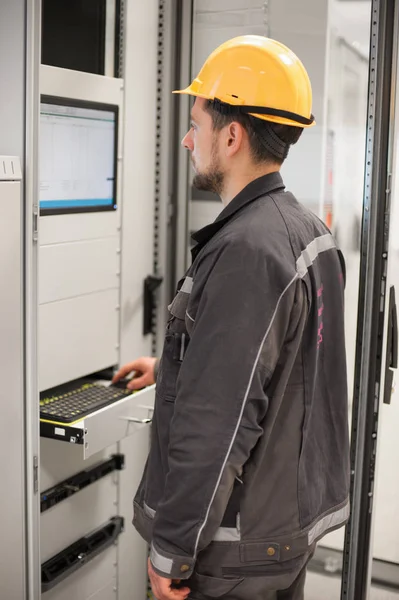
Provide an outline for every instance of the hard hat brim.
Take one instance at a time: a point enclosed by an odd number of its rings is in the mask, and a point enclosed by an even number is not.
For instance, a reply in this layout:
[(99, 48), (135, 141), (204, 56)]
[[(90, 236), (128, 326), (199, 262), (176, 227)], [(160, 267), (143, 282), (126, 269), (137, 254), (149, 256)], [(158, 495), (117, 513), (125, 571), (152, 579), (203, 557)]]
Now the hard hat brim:
[[(315, 126), (317, 121), (313, 120), (312, 123), (306, 124), (300, 123), (290, 119), (282, 117), (277, 117), (269, 115), (267, 116), (261, 114), (251, 113), (247, 113), (256, 118), (267, 121), (285, 125), (302, 127), (307, 129)], [(204, 99), (213, 101), (215, 98), (205, 94), (198, 92), (194, 81), (190, 86), (181, 90), (176, 90), (172, 91), (173, 94), (186, 95), (197, 97)], [(232, 104), (232, 106), (244, 106), (240, 104), (234, 105)]]

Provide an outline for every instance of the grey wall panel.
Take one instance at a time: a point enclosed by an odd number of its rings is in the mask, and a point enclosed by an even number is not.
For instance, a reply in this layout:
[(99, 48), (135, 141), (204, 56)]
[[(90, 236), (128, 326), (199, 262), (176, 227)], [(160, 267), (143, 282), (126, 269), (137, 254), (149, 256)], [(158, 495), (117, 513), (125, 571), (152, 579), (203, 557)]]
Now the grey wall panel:
[(84, 461), (82, 457), (82, 448), (78, 445), (70, 444), (47, 438), (40, 438), (41, 466), (40, 491), (42, 492), (63, 480), (68, 478), (77, 473), (81, 470), (89, 468), (99, 461), (105, 460), (118, 451), (116, 445), (111, 446)]
[(118, 359), (118, 337), (119, 299), (118, 290), (108, 290), (71, 299), (42, 305), (39, 308), (39, 384), (41, 391), (116, 364)]
[(153, 244), (155, 176), (154, 171), (156, 131), (157, 59), (158, 1), (148, 0), (144, 2), (128, 2), (125, 18), (125, 66), (124, 79), (125, 85), (124, 112), (123, 179), (121, 308), (120, 363), (133, 360), (142, 354), (151, 354), (151, 336), (142, 337), (143, 323), (143, 284), (145, 277), (153, 272)]
[[(7, 549), (3, 545), (0, 554), (0, 570), (1, 596), (10, 600), (20, 600), (25, 597), (24, 549), (25, 545), (23, 528), (25, 516), (24, 502), (23, 409), (22, 388), (23, 384), (22, 341), (21, 234), (21, 196), (15, 189), (13, 199), (1, 194), (0, 209), (2, 232), (0, 239), (0, 271), (3, 283), (0, 298), (0, 373), (2, 382), (1, 403), (1, 427), (0, 447), (1, 455), (9, 457), (9, 462), (1, 471), (2, 490), (10, 490), (10, 494), (1, 493), (0, 510), (4, 525), (2, 539), (7, 539)], [(1, 0), (0, 5), (0, 79), (1, 83), (0, 106), (0, 155), (14, 155), (23, 159), (25, 131), (25, 0)], [(0, 184), (2, 190), (16, 188), (17, 184)]]
[(21, 182), (0, 182), (0, 220), (2, 227), (2, 234), (0, 238), (0, 271), (3, 284), (0, 299), (0, 369), (2, 388), (0, 395), (1, 409), (1, 420), (0, 449), (3, 462), (1, 469), (1, 477), (0, 512), (2, 520), (2, 540), (7, 539), (7, 547), (3, 547), (0, 553), (0, 582), (1, 598), (9, 600), (21, 600), (24, 596), (24, 574), (23, 570), (25, 545), (24, 536), (25, 505), (24, 482), (24, 421), (23, 380), (21, 376), (23, 368), (22, 259), (21, 217)]
[(125, 519), (125, 533), (119, 538), (118, 555), (119, 578), (118, 585), (118, 600), (143, 600), (146, 596), (147, 552), (147, 545), (140, 537), (132, 525), (133, 511), (132, 501), (140, 482), (149, 449), (149, 426), (138, 430), (131, 436), (119, 443), (119, 451), (125, 455), (125, 469), (119, 473), (120, 491), (119, 512)]
[(40, 241), (41, 246), (52, 244), (95, 239), (118, 235), (119, 228), (119, 212), (115, 212), (83, 213), (47, 216), (41, 217), (39, 221)]
[(92, 561), (87, 564), (48, 592), (42, 595), (42, 600), (116, 600), (116, 595), (114, 590), (116, 582), (115, 577), (116, 547), (112, 546), (106, 550)]
[(111, 474), (60, 503), (56, 506), (42, 513), (41, 518), (41, 562), (47, 560), (83, 536), (100, 526), (117, 514), (117, 477), (116, 473)]
[(0, 155), (14, 155), (23, 158), (25, 130), (25, 0), (1, 0), (0, 5), (0, 79), (1, 83), (0, 106)]
[(53, 245), (41, 247), (39, 253), (40, 268), (39, 275), (39, 304), (43, 304), (86, 294), (119, 287), (119, 236), (109, 238)]

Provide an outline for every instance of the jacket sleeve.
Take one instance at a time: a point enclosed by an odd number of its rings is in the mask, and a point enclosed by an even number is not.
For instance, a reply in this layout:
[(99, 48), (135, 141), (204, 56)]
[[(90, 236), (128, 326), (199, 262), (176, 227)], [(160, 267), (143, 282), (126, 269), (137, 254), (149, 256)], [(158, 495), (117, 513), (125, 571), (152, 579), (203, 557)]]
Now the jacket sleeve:
[(151, 558), (153, 567), (160, 575), (170, 578), (186, 578), (191, 577), (197, 554), (211, 542), (222, 521), (236, 478), (241, 476), (245, 463), (263, 431), (262, 424), (268, 408), (268, 400), (264, 388), (274, 369), (290, 324), (290, 317), (297, 285), (301, 283), (295, 274), (286, 272), (278, 265), (259, 256), (249, 246), (245, 249), (232, 244), (225, 247), (210, 267), (206, 259), (199, 265), (194, 280), (192, 298), (196, 297), (195, 290), (196, 280), (206, 279), (197, 308), (189, 306), (188, 313), (195, 316), (190, 333), (190, 342), (180, 370), (177, 386), (174, 414), (171, 424), (168, 456), (169, 468), (163, 496), (158, 506), (154, 524)]
[(156, 383), (157, 379), (159, 370), (159, 366), (160, 360), (158, 357), (154, 365), (154, 380)]

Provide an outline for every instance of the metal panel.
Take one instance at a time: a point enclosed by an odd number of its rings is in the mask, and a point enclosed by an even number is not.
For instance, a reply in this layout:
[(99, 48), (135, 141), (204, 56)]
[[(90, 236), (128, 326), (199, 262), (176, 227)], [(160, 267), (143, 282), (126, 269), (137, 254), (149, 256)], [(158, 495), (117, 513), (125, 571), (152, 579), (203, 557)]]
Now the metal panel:
[(59, 244), (41, 247), (39, 253), (40, 270), (39, 275), (39, 303), (43, 304), (86, 294), (119, 287), (119, 240), (117, 236), (99, 240), (84, 241), (75, 243)]
[(92, 561), (85, 565), (78, 571), (62, 582), (53, 589), (42, 595), (42, 600), (83, 600), (111, 600), (116, 599), (115, 590), (115, 567), (117, 551), (116, 547), (110, 547), (99, 556)]
[[(87, 598), (87, 600), (112, 600), (117, 598), (117, 592), (116, 581), (114, 581), (102, 589)], [(57, 597), (57, 600), (62, 600), (61, 598)], [(119, 545), (119, 539), (118, 542)]]
[(132, 499), (135, 495), (141, 479), (145, 462), (149, 451), (149, 440), (148, 429), (143, 428), (130, 437), (123, 440), (119, 445), (119, 451), (125, 455), (125, 469), (119, 472), (120, 496), (118, 512), (125, 517), (125, 533), (119, 537), (118, 544), (118, 600), (143, 600), (146, 596), (147, 550), (146, 543), (139, 535), (131, 524), (133, 514), (132, 505)]
[(125, 87), (124, 102), (123, 199), (122, 218), (121, 318), (120, 327), (121, 337), (120, 360), (122, 364), (151, 351), (151, 338), (142, 336), (143, 322), (143, 283), (146, 276), (152, 273), (153, 263), (154, 176), (157, 78), (157, 59), (158, 0), (148, 0), (144, 2), (127, 2), (124, 26), (124, 77)]
[(46, 304), (39, 307), (39, 383), (41, 391), (49, 388), (116, 364), (118, 360), (118, 320), (119, 316), (118, 297), (118, 290), (109, 290), (58, 302)]
[[(25, 390), (26, 426), (25, 433), (26, 455), (26, 479), (27, 513), (26, 517), (27, 539), (27, 568), (28, 572), (27, 599), (36, 600), (40, 597), (41, 578), (39, 561), (40, 553), (40, 540), (39, 523), (40, 519), (38, 471), (39, 457), (39, 413), (37, 367), (37, 260), (39, 167), (38, 169), (39, 123), (39, 70), (41, 50), (41, 0), (29, 0), (25, 2), (26, 18), (22, 25), (26, 41), (25, 55), (26, 83), (24, 92), (26, 104), (25, 159), (26, 163), (24, 216), (25, 264), (25, 371), (26, 383)], [(15, 96), (12, 101), (16, 101)]]
[[(397, 498), (399, 493), (399, 480), (393, 468), (393, 458), (398, 456), (399, 448), (398, 432), (399, 414), (398, 373), (396, 370), (390, 405), (381, 404), (379, 416), (377, 451), (378, 460), (375, 473), (375, 502), (373, 531), (374, 535), (372, 553), (373, 557), (383, 561), (383, 565), (395, 563), (398, 572), (399, 558), (398, 533), (399, 513)], [(399, 3), (396, 3), (394, 19), (392, 74), (391, 104), (388, 161), (387, 169), (388, 175), (388, 187), (386, 191), (386, 201), (389, 208), (389, 232), (388, 271), (386, 285), (386, 294), (387, 308), (389, 308), (389, 290), (391, 286), (395, 286), (396, 296), (397, 301), (399, 290), (399, 256), (398, 252), (399, 242), (398, 229), (399, 207)], [(385, 344), (388, 345), (388, 336), (389, 310), (387, 310), (384, 337)], [(391, 349), (387, 347), (384, 351), (381, 365), (385, 365), (386, 355)], [(391, 384), (385, 378), (381, 386), (382, 390)], [(398, 590), (398, 576), (396, 572), (395, 583)], [(380, 398), (383, 403), (384, 395), (383, 390)], [(373, 577), (377, 574), (373, 568)]]
[(394, 118), (394, 99), (395, 77), (392, 71), (395, 42), (395, 3), (385, 0), (372, 0), (372, 7), (367, 132), (365, 167), (364, 207), (362, 227), (362, 259), (360, 269), (359, 312), (356, 346), (356, 359), (351, 448), (351, 503), (352, 507), (351, 518), (346, 530), (341, 597), (350, 600), (362, 600), (368, 597), (371, 571), (371, 541), (376, 464), (378, 443), (379, 401), (381, 383), (385, 302), (389, 230), (390, 184), (390, 170), (392, 166), (392, 135), (391, 124)]
[[(123, 118), (123, 83), (121, 79), (41, 65), (40, 70), (40, 94), (47, 95), (119, 105), (118, 153), (117, 196), (119, 205), (121, 205), (122, 195), (122, 156), (124, 123)], [(121, 210), (101, 215), (94, 213), (78, 215), (47, 216), (40, 219), (40, 243), (44, 244), (101, 237), (108, 235), (114, 235), (120, 226)]]
[[(90, 456), (116, 442), (121, 440), (126, 437), (132, 436), (143, 430), (147, 430), (148, 437), (149, 424), (144, 421), (152, 418), (152, 412), (155, 400), (155, 386), (151, 386), (123, 400), (121, 400), (90, 415), (84, 419), (83, 423), (85, 431), (85, 442), (84, 447), (85, 458)], [(143, 469), (145, 463), (140, 461), (137, 464), (139, 468)], [(138, 423), (133, 420), (144, 420), (143, 424)]]
[(261, 8), (265, 4), (265, 0), (196, 0), (196, 11), (206, 12), (210, 12), (231, 11), (245, 11), (248, 9), (252, 9)]
[(41, 65), (40, 70), (40, 90), (41, 94), (58, 96), (121, 105), (122, 99), (121, 89), (123, 84), (120, 79), (59, 68), (45, 65)]
[(89, 468), (96, 463), (102, 460), (108, 459), (111, 455), (116, 453), (117, 449), (116, 445), (108, 447), (103, 451), (85, 460), (83, 455), (81, 446), (72, 444), (68, 444), (54, 440), (41, 437), (40, 441), (41, 461), (40, 465), (41, 471), (40, 490), (41, 492), (72, 476), (81, 470)]
[(20, 161), (18, 157), (6, 156), (0, 156), (0, 181), (13, 181), (22, 179), (22, 173), (21, 168)]
[(2, 455), (9, 464), (4, 463), (2, 470), (2, 488), (3, 492), (0, 496), (0, 511), (4, 525), (2, 539), (7, 539), (7, 548), (0, 553), (0, 568), (1, 596), (10, 600), (18, 600), (25, 597), (25, 574), (22, 566), (25, 561), (25, 536), (24, 525), (25, 521), (24, 458), (24, 438), (23, 353), (22, 239), (21, 182), (0, 181), (0, 221), (2, 225), (2, 233), (0, 237), (0, 272), (4, 283), (0, 297), (0, 342), (2, 393), (2, 422), (1, 441)]
[(114, 212), (90, 213), (48, 216), (39, 218), (40, 240), (40, 244), (43, 246), (52, 244), (95, 239), (99, 238), (112, 237), (118, 234), (119, 230), (119, 211)]
[(0, 72), (2, 91), (0, 95), (0, 127), (1, 131), (0, 144), (0, 154), (22, 156), (24, 151), (25, 121), (25, 74), (24, 70), (25, 56), (25, 0), (1, 0), (0, 5)]
[(97, 528), (100, 524), (105, 522), (112, 516), (117, 514), (117, 478), (111, 474), (95, 483), (42, 514), (40, 519), (41, 531), (41, 562), (46, 561), (84, 535)]
[(115, 53), (115, 40), (116, 0), (106, 0), (106, 24), (105, 47), (105, 75), (110, 77), (114, 77)]
[[(173, 285), (176, 285), (177, 281), (184, 273), (188, 264), (188, 253), (189, 249), (188, 230), (190, 207), (190, 189), (188, 181), (190, 162), (190, 156), (188, 151), (180, 147), (175, 149), (178, 154), (178, 162), (177, 167), (178, 171), (177, 200), (177, 214), (176, 233), (175, 237), (176, 241), (176, 256), (175, 267), (176, 279)], [(180, 60), (180, 71), (179, 76), (181, 88), (186, 87), (191, 82), (192, 70), (192, 61), (193, 57), (192, 53), (193, 39), (195, 32), (193, 32), (193, 1), (183, 3), (182, 26), (181, 30), (182, 34)], [(190, 100), (188, 96), (181, 96), (179, 100), (180, 115), (178, 135), (178, 139), (182, 140), (189, 128), (190, 118)]]

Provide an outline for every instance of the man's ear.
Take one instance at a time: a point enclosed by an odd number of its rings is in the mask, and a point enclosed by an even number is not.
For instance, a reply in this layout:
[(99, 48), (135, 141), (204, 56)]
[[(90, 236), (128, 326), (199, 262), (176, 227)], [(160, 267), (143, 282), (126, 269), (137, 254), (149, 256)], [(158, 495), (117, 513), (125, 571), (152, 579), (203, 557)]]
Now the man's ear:
[(226, 156), (233, 157), (240, 149), (244, 141), (244, 130), (241, 124), (234, 121), (227, 126), (226, 148)]

